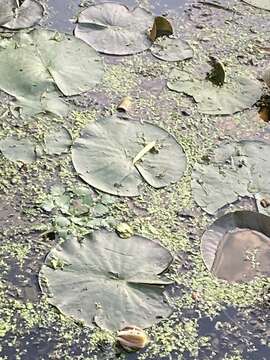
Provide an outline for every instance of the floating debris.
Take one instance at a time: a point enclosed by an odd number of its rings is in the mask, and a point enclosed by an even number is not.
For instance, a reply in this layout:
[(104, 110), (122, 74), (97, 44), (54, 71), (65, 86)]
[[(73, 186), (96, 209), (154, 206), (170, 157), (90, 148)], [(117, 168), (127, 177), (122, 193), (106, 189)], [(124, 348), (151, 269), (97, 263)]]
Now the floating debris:
[(128, 326), (123, 329), (117, 333), (117, 340), (123, 348), (127, 351), (136, 351), (145, 348), (149, 342), (149, 338), (143, 330), (136, 326)]

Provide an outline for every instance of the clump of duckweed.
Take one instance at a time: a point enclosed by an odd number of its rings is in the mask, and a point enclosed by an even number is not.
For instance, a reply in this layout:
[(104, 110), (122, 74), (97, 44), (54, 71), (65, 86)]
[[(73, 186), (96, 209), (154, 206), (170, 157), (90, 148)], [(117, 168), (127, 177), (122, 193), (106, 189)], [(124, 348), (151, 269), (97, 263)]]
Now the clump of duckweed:
[(106, 69), (102, 84), (101, 85), (105, 93), (114, 94), (120, 97), (127, 95), (133, 90), (136, 85), (136, 77), (131, 67), (125, 66), (124, 64), (120, 63), (121, 64), (106, 66)]
[(139, 356), (139, 360), (147, 360), (159, 358), (167, 358), (168, 356), (173, 357), (174, 352), (178, 357), (187, 354), (197, 359), (200, 348), (209, 346), (208, 339), (207, 337), (198, 337), (198, 327), (197, 320), (183, 319), (179, 319), (179, 322), (172, 320), (168, 320), (156, 326), (152, 327), (149, 333), (151, 341), (145, 352)]

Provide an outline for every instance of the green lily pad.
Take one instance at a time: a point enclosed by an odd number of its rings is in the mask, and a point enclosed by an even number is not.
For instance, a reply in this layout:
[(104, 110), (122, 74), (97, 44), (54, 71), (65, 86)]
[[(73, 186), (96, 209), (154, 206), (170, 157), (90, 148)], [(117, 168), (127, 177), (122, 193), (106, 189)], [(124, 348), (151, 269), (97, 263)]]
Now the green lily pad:
[(67, 104), (60, 98), (61, 93), (66, 96), (75, 95), (88, 90), (94, 86), (101, 80), (103, 73), (103, 64), (96, 51), (81, 41), (71, 36), (52, 31), (44, 30), (34, 30), (28, 33), (18, 33), (11, 39), (5, 42), (4, 47), (0, 49), (0, 88), (17, 99), (16, 105), (20, 108), (22, 118), (32, 116), (39, 113), (49, 111), (61, 116), (65, 115), (68, 110)]
[[(164, 285), (172, 282), (160, 275), (168, 268), (172, 261), (172, 256), (169, 251), (157, 243), (141, 236), (134, 236), (124, 240), (115, 233), (102, 230), (87, 235), (79, 241), (75, 238), (69, 239), (52, 250), (48, 255), (40, 273), (40, 284), (44, 287), (42, 279), (47, 279), (49, 295), (48, 301), (65, 314), (82, 321), (90, 326), (94, 323), (103, 328), (118, 330), (129, 324), (135, 324), (142, 328), (148, 327), (171, 315), (171, 309), (164, 301), (163, 297)], [(56, 259), (65, 266), (60, 269), (51, 267), (51, 259)]]
[(20, 161), (24, 163), (31, 163), (35, 161), (36, 159), (35, 145), (32, 144), (29, 140), (25, 139), (18, 139), (14, 137), (10, 137), (0, 141), (0, 149), (2, 153), (8, 160), (13, 161), (15, 162)]
[(151, 52), (155, 57), (165, 61), (182, 61), (193, 57), (193, 51), (191, 47), (190, 47), (188, 43), (178, 38), (162, 37), (158, 37), (155, 41), (151, 48)]
[(246, 211), (237, 211), (225, 215), (215, 221), (203, 235), (201, 242), (201, 251), (204, 262), (207, 268), (212, 274), (221, 279), (231, 282), (244, 282), (249, 281), (258, 276), (270, 276), (270, 265), (269, 261), (270, 251), (270, 217), (256, 212)]
[(270, 11), (270, 2), (267, 0), (242, 0), (246, 3), (248, 3), (248, 4), (258, 8)]
[(224, 145), (216, 149), (210, 163), (204, 164), (197, 164), (194, 169), (192, 177), (192, 190), (194, 198), (197, 204), (208, 213), (213, 214), (219, 209), (228, 204), (235, 202), (240, 197), (248, 196), (253, 198), (257, 193), (270, 194), (270, 165), (269, 160), (270, 144), (260, 141), (243, 140), (237, 143), (232, 143)]
[(197, 79), (193, 77), (188, 73), (183, 71), (174, 71), (171, 75), (171, 80), (167, 82), (168, 89), (178, 92), (186, 94), (193, 97), (197, 104), (199, 112), (201, 113), (213, 115), (231, 115), (235, 113), (249, 108), (257, 102), (262, 94), (262, 90), (258, 81), (243, 77), (239, 77), (236, 79), (227, 83), (220, 87), (215, 85), (210, 81)]
[(45, 141), (45, 147), (48, 154), (53, 155), (59, 155), (63, 153), (68, 152), (70, 148), (72, 143), (72, 139), (70, 134), (68, 130), (66, 128), (62, 127), (61, 128), (53, 131), (47, 135), (44, 141)]
[(34, 0), (26, 0), (22, 2), (15, 0), (5, 0), (0, 3), (0, 26), (10, 29), (20, 29), (27, 28), (33, 26), (39, 22), (43, 16), (44, 12), (44, 8), (38, 1)]
[(101, 4), (93, 5), (81, 12), (78, 17), (78, 23), (75, 29), (75, 36), (83, 40), (98, 51), (103, 53), (117, 55), (125, 55), (138, 53), (151, 47), (151, 42), (147, 34), (147, 30), (152, 24), (154, 19), (153, 15), (141, 7), (137, 7), (131, 11), (125, 6), (117, 3), (103, 3)]
[(73, 164), (80, 177), (90, 185), (104, 192), (121, 196), (136, 196), (140, 194), (142, 184), (145, 181), (150, 185), (156, 188), (161, 188), (176, 182), (180, 179), (184, 172), (186, 167), (186, 157), (181, 147), (174, 138), (166, 131), (156, 126), (146, 122), (143, 123), (131, 120), (125, 120), (114, 116), (110, 118), (104, 118), (88, 125), (83, 131), (81, 137), (74, 142), (72, 150), (72, 156)]

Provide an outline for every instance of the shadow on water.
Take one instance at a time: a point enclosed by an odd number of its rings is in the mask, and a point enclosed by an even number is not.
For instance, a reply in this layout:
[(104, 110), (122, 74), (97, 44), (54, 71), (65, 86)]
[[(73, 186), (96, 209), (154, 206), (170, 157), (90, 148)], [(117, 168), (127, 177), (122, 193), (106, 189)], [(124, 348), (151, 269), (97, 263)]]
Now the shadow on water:
[[(48, 9), (49, 17), (45, 25), (53, 29), (60, 30), (58, 31), (72, 32), (74, 28), (74, 23), (76, 19), (77, 14), (84, 8), (79, 5), (82, 3), (81, 0), (48, 0)], [(182, 11), (183, 11), (185, 4), (189, 1), (185, 0), (152, 0), (149, 1), (150, 7), (153, 12), (158, 15), (166, 15), (170, 11), (176, 10), (178, 15)], [(130, 7), (130, 8), (134, 7), (140, 3), (140, 1), (130, 0), (122, 0), (118, 1), (115, 1)], [(98, 0), (94, 3), (100, 3), (105, 2), (104, 0)], [(110, 0), (106, 0), (106, 2), (115, 2)]]

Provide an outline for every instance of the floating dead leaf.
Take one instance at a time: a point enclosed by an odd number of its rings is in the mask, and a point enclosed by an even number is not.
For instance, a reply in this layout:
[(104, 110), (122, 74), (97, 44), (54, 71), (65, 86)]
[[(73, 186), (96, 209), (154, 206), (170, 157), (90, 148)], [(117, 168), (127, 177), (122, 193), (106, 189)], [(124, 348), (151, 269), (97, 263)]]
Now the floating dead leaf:
[(268, 122), (270, 121), (270, 108), (268, 107), (265, 107), (261, 108), (258, 114), (259, 114), (259, 116), (263, 121)]
[(144, 348), (149, 342), (148, 336), (146, 334), (143, 330), (136, 326), (128, 326), (123, 329), (117, 333), (117, 339), (120, 344), (125, 350), (130, 351), (136, 351)]
[(263, 75), (263, 79), (268, 87), (270, 87), (270, 67), (268, 68), (267, 68)]
[(210, 65), (212, 66), (212, 70), (207, 74), (207, 78), (206, 79), (212, 82), (214, 85), (221, 86), (224, 84), (225, 80), (225, 70), (223, 65), (221, 61), (214, 57), (210, 57)]
[(172, 35), (173, 33), (173, 29), (171, 23), (166, 18), (161, 16), (157, 16), (154, 20), (154, 23), (149, 36), (152, 42), (153, 42), (159, 37)]
[(270, 217), (256, 212), (248, 211), (239, 211), (227, 214), (215, 221), (203, 235), (201, 245), (201, 250), (203, 259), (209, 271), (219, 278), (231, 282), (238, 282), (249, 281), (258, 276), (270, 275), (270, 265), (269, 261), (270, 251)]
[(132, 98), (128, 96), (127, 96), (123, 98), (117, 107), (117, 110), (121, 112), (127, 112), (131, 109), (132, 105)]

